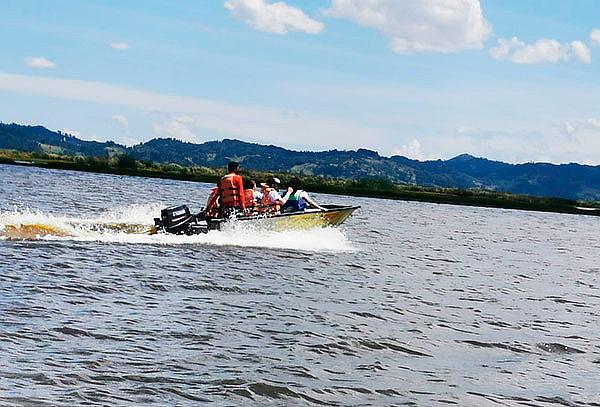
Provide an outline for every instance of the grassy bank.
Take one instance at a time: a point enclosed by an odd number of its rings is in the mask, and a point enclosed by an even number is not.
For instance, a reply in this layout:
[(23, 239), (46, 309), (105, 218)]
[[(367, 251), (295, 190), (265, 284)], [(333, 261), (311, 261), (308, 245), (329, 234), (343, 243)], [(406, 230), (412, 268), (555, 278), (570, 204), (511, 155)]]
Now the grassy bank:
[[(358, 180), (336, 179), (276, 172), (263, 172), (243, 169), (240, 174), (260, 182), (271, 176), (278, 176), (284, 184), (295, 175), (301, 178), (306, 190), (316, 192), (345, 195), (426, 202), (488, 207), (593, 215), (600, 215), (600, 202), (579, 201), (557, 198), (538, 197), (483, 190), (469, 190), (454, 188), (422, 187), (411, 185), (395, 184), (387, 180), (375, 178)], [(217, 182), (224, 173), (224, 168), (185, 166), (177, 164), (164, 164), (136, 160), (128, 156), (109, 158), (69, 156), (47, 153), (33, 153), (11, 150), (0, 150), (0, 163), (18, 165), (26, 165), (47, 168), (73, 170), (102, 173), (193, 181), (198, 182)]]

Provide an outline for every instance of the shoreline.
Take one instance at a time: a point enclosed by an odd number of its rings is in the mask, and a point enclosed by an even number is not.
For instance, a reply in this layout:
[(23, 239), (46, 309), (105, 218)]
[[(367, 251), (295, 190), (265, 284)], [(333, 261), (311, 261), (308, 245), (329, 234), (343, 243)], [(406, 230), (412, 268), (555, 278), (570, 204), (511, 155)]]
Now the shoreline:
[[(600, 216), (600, 202), (596, 202), (513, 194), (495, 191), (458, 189), (454, 188), (422, 187), (411, 185), (399, 185), (381, 180), (353, 180), (331, 179), (296, 174), (242, 170), (239, 174), (258, 180), (271, 176), (279, 176), (284, 183), (292, 177), (298, 176), (302, 179), (305, 189), (311, 192), (361, 197), (422, 202), (481, 207), (575, 214), (591, 216)], [(78, 162), (72, 157), (68, 156), (57, 159), (44, 159), (33, 157), (31, 153), (14, 151), (11, 157), (0, 155), (0, 164), (87, 172), (153, 178), (169, 179), (194, 182), (216, 183), (222, 175), (223, 169), (219, 168), (175, 166), (181, 172), (165, 171), (168, 165), (151, 168), (104, 166), (87, 164), (82, 161)]]

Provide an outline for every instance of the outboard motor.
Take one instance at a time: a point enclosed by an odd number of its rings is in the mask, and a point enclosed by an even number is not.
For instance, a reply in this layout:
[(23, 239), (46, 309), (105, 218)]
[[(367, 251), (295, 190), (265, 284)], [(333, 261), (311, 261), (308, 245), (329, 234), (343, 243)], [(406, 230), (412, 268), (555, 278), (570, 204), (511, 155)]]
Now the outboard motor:
[(158, 229), (164, 229), (165, 232), (175, 234), (189, 234), (189, 230), (192, 224), (195, 223), (195, 216), (192, 215), (187, 205), (182, 205), (178, 206), (172, 206), (161, 210), (161, 218), (155, 218), (155, 224)]

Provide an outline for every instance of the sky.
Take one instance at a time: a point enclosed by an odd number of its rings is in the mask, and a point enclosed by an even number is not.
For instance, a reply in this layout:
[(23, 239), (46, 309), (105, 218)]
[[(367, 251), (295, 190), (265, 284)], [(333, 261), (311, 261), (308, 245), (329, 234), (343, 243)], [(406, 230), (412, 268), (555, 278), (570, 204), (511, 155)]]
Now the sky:
[(110, 141), (131, 145), (159, 137), (171, 137), (196, 143), (230, 138), (300, 150), (371, 149), (385, 156), (402, 155), (418, 160), (447, 159), (463, 153), (514, 163), (529, 162), (600, 164), (600, 0), (251, 0), (0, 0), (0, 122), (47, 126), (87, 140)]

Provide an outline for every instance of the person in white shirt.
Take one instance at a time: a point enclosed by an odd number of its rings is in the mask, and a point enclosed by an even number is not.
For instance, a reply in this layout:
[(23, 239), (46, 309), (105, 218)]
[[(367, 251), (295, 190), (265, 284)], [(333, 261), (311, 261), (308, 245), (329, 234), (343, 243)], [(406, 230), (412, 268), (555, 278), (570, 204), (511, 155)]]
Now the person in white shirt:
[(278, 191), (281, 181), (277, 177), (273, 177), (268, 179), (266, 183), (261, 184), (262, 188), (263, 197), (261, 202), (264, 212), (271, 213), (279, 213), (281, 210), (281, 206), (285, 204), (292, 192), (292, 188), (288, 188), (286, 194), (282, 197)]

